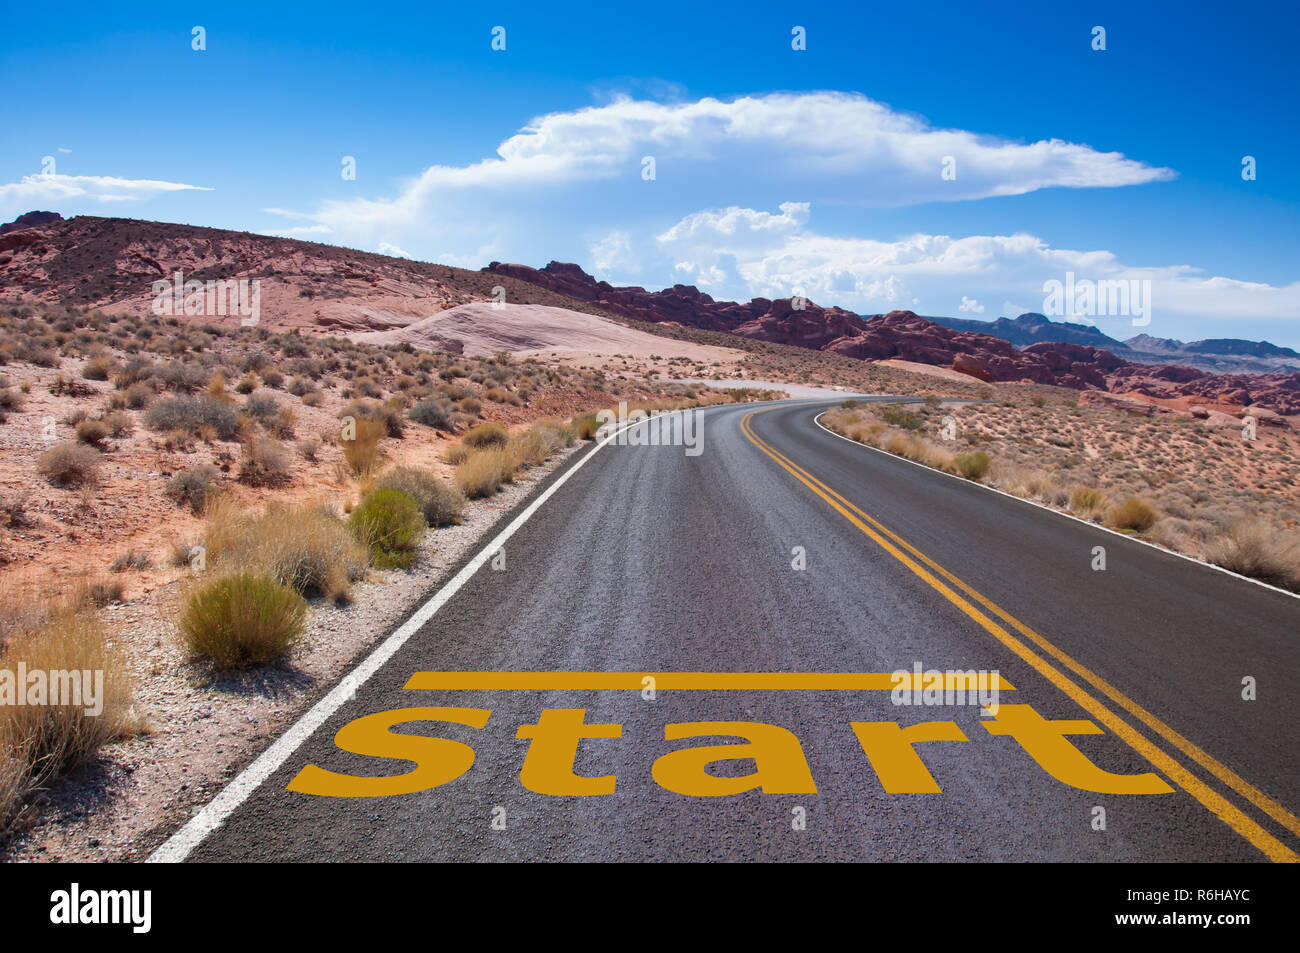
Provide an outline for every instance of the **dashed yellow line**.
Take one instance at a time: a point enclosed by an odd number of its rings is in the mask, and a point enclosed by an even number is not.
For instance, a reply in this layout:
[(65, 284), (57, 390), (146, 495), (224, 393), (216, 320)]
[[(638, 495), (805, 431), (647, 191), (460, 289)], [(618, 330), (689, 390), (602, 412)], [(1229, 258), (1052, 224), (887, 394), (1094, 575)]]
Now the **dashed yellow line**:
[(1051, 682), (1220, 819), (1275, 862), (1300, 862), (1297, 854), (1140, 733), (1031, 648), (961, 594), (965, 594), (1028, 637), (1073, 672), (1086, 679), (1167, 740), (1293, 832), (1300, 832), (1300, 820), (1163, 723), (1001, 608), (766, 443), (753, 432), (749, 419), (766, 410), (751, 412), (741, 419), (741, 429), (749, 440), (887, 552)]

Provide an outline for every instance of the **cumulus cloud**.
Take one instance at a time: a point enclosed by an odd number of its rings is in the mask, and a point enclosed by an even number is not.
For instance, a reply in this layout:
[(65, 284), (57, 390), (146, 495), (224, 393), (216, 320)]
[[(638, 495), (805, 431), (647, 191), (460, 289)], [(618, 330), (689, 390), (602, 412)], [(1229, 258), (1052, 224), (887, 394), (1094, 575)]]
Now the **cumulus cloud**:
[(969, 298), (963, 295), (958, 310), (962, 312), (972, 312), (982, 314), (986, 308), (975, 299)]
[[(300, 217), (329, 225), (347, 241), (366, 245), (383, 230), (406, 229), (415, 234), (481, 239), (512, 224), (511, 208), (545, 193), (556, 202), (592, 206), (591, 183), (640, 180), (641, 160), (648, 155), (655, 158), (659, 183), (720, 183), (725, 187), (792, 190), (796, 185), (812, 197), (833, 197), (838, 201), (891, 206), (1014, 195), (1051, 187), (1118, 187), (1173, 179), (1174, 171), (1056, 138), (1024, 143), (957, 129), (941, 129), (858, 94), (831, 91), (771, 94), (665, 103), (622, 97), (600, 105), (537, 117), (499, 145), (495, 155), (464, 166), (431, 165), (391, 196), (330, 200)], [(946, 163), (956, 167), (955, 179), (941, 176)]]
[(162, 194), (183, 191), (213, 191), (205, 187), (159, 180), (132, 179), (110, 176), (78, 176), (50, 173), (24, 176), (19, 182), (0, 184), (0, 207), (29, 209), (41, 204), (53, 204), (81, 199), (108, 203), (146, 200)]

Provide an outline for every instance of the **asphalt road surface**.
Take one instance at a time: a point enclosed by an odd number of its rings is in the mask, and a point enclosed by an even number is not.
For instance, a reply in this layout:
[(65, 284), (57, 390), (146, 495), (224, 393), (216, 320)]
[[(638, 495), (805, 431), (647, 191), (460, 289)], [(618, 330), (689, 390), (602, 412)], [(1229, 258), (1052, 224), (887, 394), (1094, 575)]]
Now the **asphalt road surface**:
[[(611, 445), (581, 451), (538, 490), (572, 474), (470, 578), (341, 707), (255, 777), (164, 846), (156, 858), (219, 861), (477, 860), (901, 860), (1236, 861), (1295, 860), (1300, 846), (1300, 793), (1295, 740), (1300, 734), (1300, 600), (839, 438), (814, 422), (830, 402), (727, 406), (701, 412), (702, 452), (690, 456), (682, 446)], [(995, 716), (974, 703), (896, 704), (889, 672), (996, 670), (1005, 682)], [(794, 673), (852, 674), (844, 679), (791, 678)], [(1256, 699), (1243, 699), (1243, 679), (1254, 679)], [(925, 702), (923, 677), (906, 698)]]

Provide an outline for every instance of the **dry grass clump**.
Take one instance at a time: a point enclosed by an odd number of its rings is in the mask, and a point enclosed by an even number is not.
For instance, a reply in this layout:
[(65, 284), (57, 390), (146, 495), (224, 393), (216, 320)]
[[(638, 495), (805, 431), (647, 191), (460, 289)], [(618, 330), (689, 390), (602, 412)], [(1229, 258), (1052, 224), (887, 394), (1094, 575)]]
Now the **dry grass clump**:
[(1095, 489), (1087, 487), (1079, 487), (1072, 492), (1069, 502), (1069, 508), (1076, 515), (1083, 519), (1096, 520), (1100, 518), (1107, 508), (1108, 502), (1104, 494)]
[(376, 488), (394, 490), (401, 492), (412, 498), (418, 505), (428, 526), (435, 528), (461, 522), (466, 501), (464, 496), (459, 490), (437, 478), (431, 471), (414, 467), (399, 467), (385, 473), (376, 483)]
[(219, 669), (235, 668), (274, 661), (283, 656), (305, 629), (306, 604), (300, 595), (268, 574), (248, 571), (240, 571), (198, 583), (187, 596), (177, 625), (186, 644), (194, 654), (210, 659)]
[(495, 494), (503, 484), (513, 479), (513, 469), (511, 465), (509, 453), (503, 448), (473, 451), (455, 470), (453, 479), (460, 491), (469, 499), (477, 499)]
[(561, 449), (573, 445), (583, 430), (578, 423), (564, 424), (553, 419), (539, 423), (507, 440), (504, 445), (490, 444), (482, 449), (450, 448), (444, 455), (444, 460), (455, 465), (454, 482), (466, 497), (472, 499), (489, 496), (497, 492), (504, 483), (513, 482), (517, 470), (542, 464)]
[[(137, 732), (141, 726), (131, 709), (131, 686), (121, 659), (110, 649), (100, 620), (79, 595), (41, 607), (11, 602), (0, 611), (0, 670), (16, 673), (21, 662), (28, 672), (61, 673), (90, 672), (92, 694), (98, 694), (91, 705), (83, 688), (82, 705), (52, 705), (53, 694), (46, 695), (46, 704), (28, 705), (0, 704), (0, 835), (21, 820), (29, 796), (92, 757), (102, 745)], [(97, 693), (93, 691), (98, 672), (102, 674), (102, 689)], [(56, 680), (64, 687), (70, 683), (60, 675)], [(88, 715), (86, 709), (103, 709)]]
[(484, 423), (473, 428), (466, 432), (462, 438), (464, 443), (471, 448), (480, 449), (491, 447), (500, 447), (506, 445), (509, 439), (508, 433), (504, 427), (498, 424), (490, 423)]
[(341, 441), (344, 457), (352, 474), (358, 477), (365, 477), (371, 474), (381, 463), (380, 441), (387, 435), (388, 429), (384, 421), (360, 418), (346, 425)]
[(242, 510), (218, 500), (209, 504), (209, 517), (203, 540), (209, 567), (224, 571), (246, 570), (267, 573), (279, 583), (289, 586), (306, 597), (324, 596), (338, 603), (350, 599), (350, 583), (364, 577), (368, 554), (348, 530), (346, 524), (328, 508), (320, 504), (268, 505), (264, 511)]
[(589, 413), (573, 417), (572, 425), (577, 439), (582, 440), (595, 440), (601, 425), (595, 413)]
[(1107, 523), (1111, 528), (1122, 531), (1141, 533), (1151, 528), (1160, 517), (1152, 506), (1139, 497), (1133, 496), (1111, 508), (1107, 516)]
[(1284, 588), (1300, 592), (1300, 536), (1275, 529), (1253, 519), (1244, 519), (1231, 523), (1220, 537), (1208, 543), (1203, 550), (1203, 557), (1209, 562), (1238, 573)]
[(448, 446), (442, 455), (442, 461), (452, 466), (458, 466), (466, 461), (474, 451), (462, 443), (458, 443)]
[(102, 459), (101, 454), (91, 446), (77, 441), (68, 441), (56, 445), (38, 456), (36, 463), (38, 471), (55, 486), (94, 485), (98, 478), (98, 469)]
[(953, 459), (953, 465), (956, 473), (966, 479), (979, 482), (987, 475), (990, 465), (990, 459), (987, 453), (980, 450), (968, 453), (958, 454)]

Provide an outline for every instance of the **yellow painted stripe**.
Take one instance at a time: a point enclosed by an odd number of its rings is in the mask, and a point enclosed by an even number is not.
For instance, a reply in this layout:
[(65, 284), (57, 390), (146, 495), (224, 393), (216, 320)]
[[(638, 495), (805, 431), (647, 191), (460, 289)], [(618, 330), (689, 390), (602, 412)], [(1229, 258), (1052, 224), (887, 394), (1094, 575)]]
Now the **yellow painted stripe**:
[(1099, 676), (1069, 656), (1037, 632), (960, 579), (853, 504), (821, 484), (823, 488), (835, 495), (849, 508), (1025, 636), (1058, 661), (1141, 721), (1163, 738), (1292, 833), (1300, 837), (1300, 818), (1288, 810)]
[[(741, 428), (751, 442), (799, 480), (872, 540), (1006, 646), (1212, 812), (1271, 859), (1278, 862), (1299, 862), (1300, 856), (1134, 729), (1056, 668), (926, 568), (933, 565), (940, 572), (941, 567), (822, 483), (774, 449), (754, 433), (749, 422), (757, 411), (742, 417)], [(965, 592), (974, 593), (974, 589), (943, 569), (941, 574)], [(992, 610), (993, 602), (982, 597), (979, 602)], [(1053, 654), (1060, 658), (1069, 658), (1058, 649)], [(916, 553), (925, 565), (910, 556), (908, 552)]]
[[(923, 687), (912, 673), (895, 683), (893, 673), (759, 673), (703, 672), (443, 672), (415, 672), (404, 687), (413, 690), (531, 690), (536, 691), (643, 690), (643, 678), (654, 677), (656, 690), (722, 690), (889, 691), (895, 688), (919, 689)], [(957, 673), (949, 673), (945, 679), (945, 689), (959, 690), (965, 683)], [(1015, 689), (1004, 677), (998, 676), (998, 690), (1010, 691)]]

